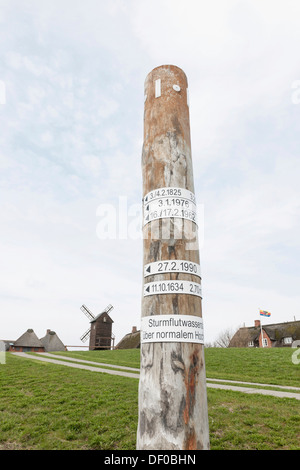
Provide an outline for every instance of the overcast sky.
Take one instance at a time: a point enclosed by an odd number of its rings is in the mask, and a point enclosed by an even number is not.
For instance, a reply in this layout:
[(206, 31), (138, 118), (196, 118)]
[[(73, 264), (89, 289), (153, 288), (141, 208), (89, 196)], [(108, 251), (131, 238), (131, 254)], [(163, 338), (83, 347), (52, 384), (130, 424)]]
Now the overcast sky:
[[(262, 322), (280, 322), (300, 319), (299, 263), (300, 217), (300, 178), (299, 147), (300, 97), (299, 27), (300, 1), (238, 0), (151, 0), (0, 0), (0, 248), (0, 338), (15, 340), (30, 327), (42, 338), (48, 328), (55, 330), (65, 344), (77, 346), (89, 323), (79, 307), (84, 303), (96, 314), (112, 303), (113, 330), (117, 343), (135, 324), (139, 329), (142, 288), (142, 240), (138, 235), (137, 214), (142, 195), (141, 158), (143, 131), (144, 79), (153, 68), (165, 64), (177, 65), (185, 71), (189, 81), (192, 148), (196, 197), (204, 209), (204, 238), (201, 247), (201, 261), (205, 342), (212, 341), (225, 329), (254, 324), (261, 308), (271, 311), (271, 318)], [(111, 239), (103, 239), (99, 230), (104, 203), (117, 213), (117, 234)], [(128, 232), (120, 223), (119, 213), (122, 220), (134, 225)]]

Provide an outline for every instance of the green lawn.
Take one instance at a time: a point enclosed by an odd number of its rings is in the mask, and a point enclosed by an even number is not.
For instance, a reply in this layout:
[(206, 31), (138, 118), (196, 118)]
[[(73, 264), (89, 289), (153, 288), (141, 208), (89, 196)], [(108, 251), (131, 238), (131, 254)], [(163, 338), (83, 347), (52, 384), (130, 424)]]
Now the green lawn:
[(207, 348), (205, 351), (206, 373), (208, 378), (218, 378), (263, 383), (293, 386), (300, 387), (300, 365), (293, 364), (292, 359), (292, 355), (295, 349), (289, 348), (224, 348)]
[(52, 353), (58, 356), (68, 356), (84, 360), (92, 361), (123, 366), (138, 368), (140, 367), (140, 350), (136, 349), (129, 349), (127, 350), (114, 350), (92, 351), (76, 351), (60, 352)]
[(0, 367), (0, 411), (1, 415), (0, 442), (0, 448), (47, 449), (132, 449), (135, 443), (137, 416), (137, 404), (138, 380), (75, 369), (57, 365), (20, 358), (7, 354), (6, 364)]
[[(284, 385), (300, 387), (300, 366), (297, 367), (292, 361), (292, 354), (295, 349), (287, 348), (274, 348), (270, 349), (256, 348), (206, 348), (205, 352), (206, 374), (208, 378), (213, 378), (272, 384)], [(138, 368), (140, 360), (140, 351), (135, 349), (129, 350), (99, 351), (72, 351), (67, 353), (68, 356), (111, 364), (133, 367)], [(55, 355), (67, 355), (64, 351)]]
[[(6, 354), (6, 364), (0, 365), (0, 449), (87, 449), (130, 450), (135, 449), (136, 433), (138, 414), (138, 380), (82, 370), (20, 358)], [(208, 388), (208, 402), (211, 448), (229, 450), (264, 449), (300, 449), (299, 440), (299, 401), (294, 399), (277, 398)], [(251, 381), (267, 383), (299, 386), (299, 366), (294, 365), (291, 360), (292, 349), (261, 350), (239, 349), (212, 349), (205, 350), (207, 377)], [(139, 351), (135, 350), (125, 351), (73, 352), (67, 354), (77, 357), (124, 366), (139, 367)]]

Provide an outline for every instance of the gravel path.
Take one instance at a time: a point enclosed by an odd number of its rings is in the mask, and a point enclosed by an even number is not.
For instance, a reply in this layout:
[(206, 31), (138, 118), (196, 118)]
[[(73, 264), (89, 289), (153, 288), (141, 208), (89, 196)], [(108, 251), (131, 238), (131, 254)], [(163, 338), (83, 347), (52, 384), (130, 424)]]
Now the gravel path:
[[(49, 357), (45, 357), (38, 355), (30, 355), (26, 353), (20, 352), (16, 352), (12, 355), (28, 359), (37, 360), (45, 362), (49, 362), (54, 364), (63, 365), (75, 368), (89, 370), (94, 372), (98, 372), (107, 373), (113, 375), (120, 375), (126, 377), (135, 378), (139, 378), (139, 374), (131, 372), (121, 371), (92, 366), (87, 364), (83, 364), (65, 361), (53, 359)], [(119, 366), (114, 366), (117, 367)]]
[[(50, 353), (37, 353), (37, 355), (32, 355), (20, 352), (13, 353), (13, 355), (27, 359), (38, 360), (45, 362), (50, 362), (55, 364), (68, 366), (70, 367), (88, 370), (95, 372), (99, 372), (133, 378), (139, 379), (139, 369), (90, 361), (63, 356), (58, 356), (64, 360), (52, 358), (55, 356)], [(232, 381), (226, 380), (209, 378), (207, 380), (207, 387), (210, 388), (237, 391), (250, 394), (260, 394), (278, 397), (289, 398), (294, 398), (300, 401), (300, 393), (286, 392), (288, 391), (269, 390), (265, 389), (241, 386), (236, 385), (237, 383), (247, 385), (257, 385), (263, 387), (270, 387), (283, 388), (286, 390), (296, 390), (300, 392), (300, 388), (287, 386), (282, 386), (266, 384), (258, 384), (254, 383), (233, 381), (233, 384), (229, 383)], [(210, 383), (210, 381), (217, 382), (226, 382), (226, 384), (222, 383)], [(102, 368), (98, 366), (104, 366), (108, 368)], [(114, 370), (113, 368), (118, 369), (122, 370)]]

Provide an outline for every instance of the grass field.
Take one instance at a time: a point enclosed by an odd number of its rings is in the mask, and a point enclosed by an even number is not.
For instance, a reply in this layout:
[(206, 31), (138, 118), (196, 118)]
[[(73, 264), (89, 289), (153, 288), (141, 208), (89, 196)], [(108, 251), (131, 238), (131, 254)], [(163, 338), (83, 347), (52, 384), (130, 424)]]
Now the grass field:
[[(0, 365), (0, 449), (66, 449), (135, 450), (136, 431), (138, 416), (138, 380), (70, 368), (64, 366), (24, 359), (6, 354), (6, 364)], [(233, 450), (268, 449), (300, 449), (299, 416), (299, 400), (257, 395), (249, 395), (239, 392), (208, 389), (208, 402), (211, 449)], [(239, 380), (282, 385), (299, 386), (299, 367), (291, 362), (292, 349), (218, 349), (210, 348), (205, 351), (207, 377), (213, 378)], [(103, 363), (134, 367), (139, 367), (139, 350), (128, 350), (127, 351), (71, 352), (66, 354), (74, 357)]]

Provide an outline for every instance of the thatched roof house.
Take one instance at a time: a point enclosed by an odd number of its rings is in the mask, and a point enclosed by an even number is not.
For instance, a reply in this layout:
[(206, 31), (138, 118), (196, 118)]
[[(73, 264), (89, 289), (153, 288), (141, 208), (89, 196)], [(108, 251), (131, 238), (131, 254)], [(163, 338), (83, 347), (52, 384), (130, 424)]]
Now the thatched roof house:
[(10, 351), (27, 352), (31, 351), (34, 352), (43, 352), (45, 351), (44, 347), (42, 343), (36, 335), (33, 329), (29, 329), (15, 341), (13, 345), (10, 345)]
[(55, 332), (50, 330), (51, 329), (47, 329), (46, 334), (43, 338), (40, 339), (41, 342), (46, 352), (55, 351), (65, 351), (66, 349), (65, 345), (62, 342)]
[(244, 327), (239, 329), (232, 338), (230, 342), (229, 347), (282, 347), (291, 347), (298, 340), (300, 340), (300, 321), (287, 322), (274, 324), (262, 325), (260, 324), (260, 320), (255, 320), (255, 323), (253, 327)]
[(135, 328), (137, 327), (132, 327), (132, 332), (125, 335), (117, 345), (115, 349), (131, 349), (140, 348), (140, 331)]

